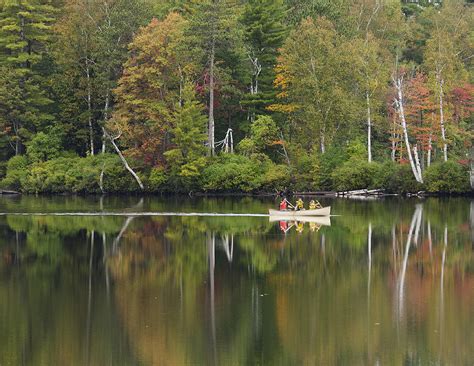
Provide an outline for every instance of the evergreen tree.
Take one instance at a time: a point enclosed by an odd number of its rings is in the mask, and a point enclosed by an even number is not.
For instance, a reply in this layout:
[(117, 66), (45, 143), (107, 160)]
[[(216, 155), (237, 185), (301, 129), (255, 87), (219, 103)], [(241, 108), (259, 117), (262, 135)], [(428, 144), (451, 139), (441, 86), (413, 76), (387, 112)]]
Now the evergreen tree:
[(248, 72), (248, 91), (241, 102), (242, 105), (248, 109), (250, 120), (253, 121), (256, 114), (264, 113), (267, 106), (273, 103), (276, 94), (273, 88), (273, 81), (275, 77), (274, 69), (277, 61), (278, 50), (283, 43), (286, 33), (286, 28), (283, 23), (283, 19), (285, 12), (282, 2), (278, 0), (250, 0), (246, 5), (241, 21), (244, 27), (245, 56)]
[(30, 0), (7, 2), (0, 6), (0, 65), (3, 80), (0, 84), (0, 115), (3, 131), (11, 137), (10, 141), (16, 155), (23, 153), (25, 143), (35, 130), (43, 128), (52, 121), (53, 117), (46, 108), (51, 102), (46, 92), (44, 77), (46, 73), (46, 54), (52, 38), (51, 26), (54, 20), (55, 8), (37, 1)]
[(286, 5), (289, 10), (286, 14), (286, 18), (288, 23), (296, 26), (303, 20), (309, 17), (314, 18), (321, 16), (329, 19), (337, 25), (341, 22), (344, 23), (348, 20), (345, 17), (349, 9), (350, 2), (347, 0), (286, 0)]

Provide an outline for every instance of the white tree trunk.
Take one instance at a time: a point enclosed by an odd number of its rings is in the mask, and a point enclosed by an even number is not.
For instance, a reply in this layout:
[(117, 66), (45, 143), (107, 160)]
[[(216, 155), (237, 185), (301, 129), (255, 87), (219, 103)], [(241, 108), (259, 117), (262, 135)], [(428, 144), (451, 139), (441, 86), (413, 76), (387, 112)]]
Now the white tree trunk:
[(430, 133), (428, 143), (427, 163), (427, 167), (430, 167), (431, 163), (432, 149), (432, 136), (430, 131)]
[(92, 102), (91, 89), (90, 72), (90, 68), (89, 61), (86, 56), (86, 69), (87, 91), (87, 96), (88, 118), (89, 135), (90, 143), (90, 154), (94, 156), (94, 137), (92, 121)]
[[(250, 61), (252, 65), (252, 79), (250, 85), (250, 95), (254, 95), (258, 94), (259, 90), (259, 76), (262, 70), (262, 67), (257, 57), (254, 56), (249, 52), (248, 56)], [(253, 108), (249, 108), (248, 115), (248, 117), (251, 123), (253, 123), (255, 119), (255, 111)]]
[(439, 104), (440, 118), (440, 122), (441, 134), (443, 142), (443, 154), (445, 163), (448, 160), (447, 151), (446, 130), (445, 129), (444, 110), (443, 93), (444, 93), (443, 88), (444, 81), (442, 78), (438, 77), (439, 91)]
[(104, 111), (104, 127), (102, 127), (103, 134), (102, 139), (102, 147), (101, 151), (103, 155), (106, 151), (106, 143), (105, 124), (107, 123), (108, 119), (108, 113), (110, 101), (110, 92), (111, 91), (107, 90), (105, 102)]
[(393, 81), (397, 91), (397, 97), (395, 101), (400, 119), (401, 120), (404, 137), (405, 144), (410, 164), (413, 173), (415, 178), (418, 182), (423, 183), (422, 177), (419, 172), (413, 158), (411, 147), (409, 140), (408, 129), (406, 121), (404, 108), (403, 87), (403, 78), (397, 75), (397, 79), (393, 78)]
[(214, 66), (215, 60), (215, 43), (213, 40), (211, 47), (210, 61), (209, 78), (209, 104), (208, 127), (208, 144), (211, 157), (215, 154), (215, 143), (214, 132), (215, 128), (214, 113), (214, 70), (215, 64)]
[(395, 113), (393, 116), (393, 125), (391, 134), (392, 138), (391, 149), (391, 159), (394, 163), (396, 159), (396, 149), (398, 145), (398, 144), (396, 141), (397, 137), (398, 138), (396, 126), (396, 122), (397, 118)]
[(321, 128), (320, 135), (320, 150), (322, 154), (324, 154), (326, 149), (325, 146), (325, 135), (324, 130), (325, 129)]
[(474, 189), (474, 147), (471, 148), (470, 166), (470, 180), (471, 188)]
[(368, 90), (366, 93), (367, 111), (367, 141), (368, 159), (368, 163), (372, 162), (372, 149), (371, 132), (372, 124), (371, 119), (371, 115), (370, 98)]
[(420, 179), (420, 183), (423, 183), (422, 172), (420, 162), (417, 145), (413, 146), (415, 164), (417, 171), (417, 173)]

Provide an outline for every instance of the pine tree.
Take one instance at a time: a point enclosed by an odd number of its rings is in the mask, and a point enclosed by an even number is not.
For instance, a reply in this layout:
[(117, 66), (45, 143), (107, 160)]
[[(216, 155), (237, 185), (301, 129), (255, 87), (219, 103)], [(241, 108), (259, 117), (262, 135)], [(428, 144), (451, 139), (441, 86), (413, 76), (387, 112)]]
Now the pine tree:
[(45, 107), (51, 103), (45, 91), (44, 85), (45, 63), (45, 54), (52, 37), (51, 27), (54, 20), (55, 8), (51, 6), (32, 1), (11, 1), (0, 6), (0, 66), (4, 80), (0, 85), (0, 113), (4, 130), (11, 136), (11, 143), (16, 155), (23, 153), (24, 144), (32, 133), (37, 129), (44, 128), (53, 118)]
[(245, 56), (248, 72), (248, 90), (241, 102), (244, 107), (248, 108), (250, 120), (253, 121), (256, 114), (260, 114), (265, 112), (265, 107), (275, 102), (275, 98), (276, 94), (273, 88), (273, 81), (275, 77), (274, 69), (277, 62), (278, 49), (282, 46), (286, 33), (286, 28), (283, 22), (283, 17), (285, 13), (283, 4), (278, 0), (250, 0), (246, 5), (241, 21), (244, 27)]

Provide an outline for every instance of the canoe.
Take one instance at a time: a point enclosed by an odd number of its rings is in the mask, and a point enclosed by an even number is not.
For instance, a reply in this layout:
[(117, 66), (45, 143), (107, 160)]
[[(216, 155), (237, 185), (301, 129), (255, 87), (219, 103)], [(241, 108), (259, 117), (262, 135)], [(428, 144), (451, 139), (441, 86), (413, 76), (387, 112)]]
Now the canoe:
[(302, 217), (303, 216), (330, 216), (330, 213), (331, 207), (329, 206), (318, 209), (310, 210), (303, 210), (295, 211), (291, 210), (283, 211), (279, 210), (269, 209), (269, 215), (271, 216), (275, 216), (288, 217), (292, 218), (296, 216)]
[(294, 217), (276, 215), (272, 215), (268, 218), (270, 222), (285, 221), (293, 222), (294, 221), (306, 223), (314, 223), (318, 225), (327, 226), (331, 226), (330, 216), (292, 216)]

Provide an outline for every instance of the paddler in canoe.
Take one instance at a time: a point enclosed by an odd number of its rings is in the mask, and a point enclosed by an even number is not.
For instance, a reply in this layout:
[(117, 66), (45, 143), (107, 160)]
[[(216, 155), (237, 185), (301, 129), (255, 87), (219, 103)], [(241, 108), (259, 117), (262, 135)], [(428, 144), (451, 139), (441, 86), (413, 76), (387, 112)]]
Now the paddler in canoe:
[(295, 210), (298, 211), (306, 209), (304, 207), (304, 201), (300, 198), (298, 198), (297, 202), (296, 200)]
[(280, 211), (284, 211), (288, 210), (288, 207), (293, 209), (294, 207), (286, 198), (285, 196), (280, 203), (279, 205), (279, 209)]
[(309, 204), (309, 209), (311, 210), (318, 209), (322, 208), (322, 206), (319, 201), (315, 200), (311, 200)]

